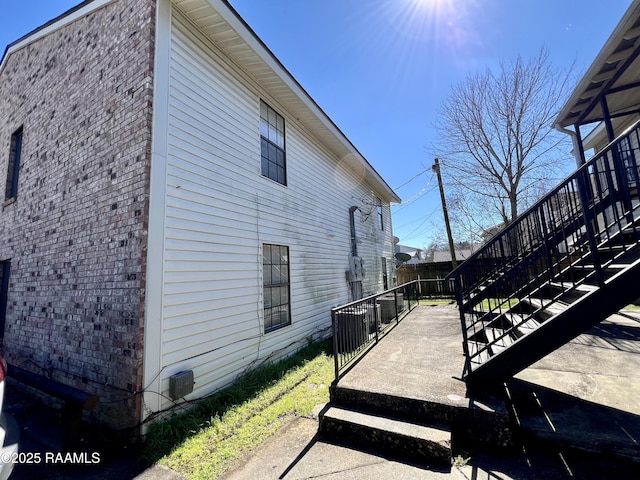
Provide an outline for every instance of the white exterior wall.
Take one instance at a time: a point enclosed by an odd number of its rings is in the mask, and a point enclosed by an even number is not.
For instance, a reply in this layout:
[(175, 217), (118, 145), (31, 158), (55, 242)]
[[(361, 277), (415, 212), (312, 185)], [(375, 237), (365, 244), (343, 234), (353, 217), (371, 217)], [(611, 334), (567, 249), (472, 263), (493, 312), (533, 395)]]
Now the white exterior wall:
[[(186, 398), (197, 398), (230, 384), (242, 371), (267, 359), (285, 355), (305, 344), (307, 338), (330, 335), (330, 308), (351, 301), (345, 275), (351, 250), (349, 208), (371, 191), (352, 175), (295, 120), (295, 112), (284, 111), (259, 85), (235, 71), (231, 64), (204, 36), (198, 34), (176, 9), (172, 12), (167, 2), (159, 2), (158, 36), (170, 34), (171, 42), (158, 41), (154, 144), (151, 192), (149, 270), (145, 340), (145, 402), (147, 413), (169, 407), (173, 403), (154, 392), (168, 395), (169, 375), (188, 369), (194, 370), (194, 392)], [(268, 243), (289, 246), (291, 325), (264, 335), (263, 325), (262, 276), (262, 245)], [(355, 215), (359, 255), (364, 257), (366, 272), (363, 292), (382, 291), (381, 256), (386, 256), (390, 287), (395, 273), (389, 203), (383, 205), (385, 230), (381, 231), (376, 210), (363, 223), (360, 211)], [(260, 98), (286, 119), (287, 187), (261, 176), (259, 119)], [(168, 84), (162, 85), (163, 68), (168, 72)], [(170, 50), (168, 58), (162, 57), (163, 48)]]

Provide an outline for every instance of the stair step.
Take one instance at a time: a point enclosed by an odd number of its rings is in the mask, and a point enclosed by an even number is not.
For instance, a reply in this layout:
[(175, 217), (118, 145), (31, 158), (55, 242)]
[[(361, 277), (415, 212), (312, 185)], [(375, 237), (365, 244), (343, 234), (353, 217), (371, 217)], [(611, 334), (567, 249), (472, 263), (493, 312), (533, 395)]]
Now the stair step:
[(452, 454), (451, 449), (451, 432), (447, 430), (419, 425), (331, 406), (320, 416), (320, 433), (334, 440), (360, 446), (369, 450), (382, 452), (386, 455), (408, 459), (429, 465), (450, 466)]
[(457, 406), (430, 399), (418, 398), (409, 398), (392, 394), (335, 386), (330, 386), (330, 393), (331, 405), (357, 411), (374, 413), (379, 416), (386, 416), (397, 419), (405, 419), (413, 423), (446, 425), (450, 424)]
[(486, 335), (490, 345), (490, 349), (493, 355), (497, 354), (509, 347), (514, 341), (505, 330), (501, 329), (497, 329), (485, 327)]
[(528, 320), (518, 325), (516, 329), (524, 335), (525, 335), (536, 329), (542, 324), (533, 319), (528, 319)]
[(486, 344), (482, 343), (469, 341), (468, 344), (469, 354), (471, 358), (471, 361), (474, 365), (474, 367), (483, 363), (488, 360), (491, 356), (490, 351), (486, 348)]
[[(479, 365), (473, 364), (470, 372), (465, 375), (465, 380), (471, 392), (479, 388), (487, 388), (488, 384), (496, 385), (540, 359), (598, 323), (616, 311), (638, 298), (637, 287), (640, 283), (640, 258), (630, 265), (615, 264), (614, 267), (621, 267), (617, 275), (612, 276), (601, 287), (592, 290), (588, 297), (566, 306), (559, 302), (552, 305), (543, 305), (548, 314), (555, 313), (538, 326), (532, 323), (530, 331), (511, 346), (494, 358)], [(544, 301), (530, 297), (526, 302), (542, 308)], [(525, 331), (526, 324), (518, 329)]]
[(597, 288), (591, 285), (585, 284), (575, 284), (568, 282), (550, 282), (552, 286), (563, 291), (570, 291), (575, 290), (580, 292), (587, 293), (597, 290)]
[(539, 310), (536, 315), (538, 316), (537, 320), (541, 320), (545, 321), (550, 318), (566, 310), (567, 305), (557, 301), (551, 302), (547, 299), (541, 299), (529, 297), (525, 299), (521, 300), (521, 302), (529, 304), (537, 310)]
[(510, 323), (512, 327), (509, 335), (519, 338), (534, 330), (538, 328), (542, 323), (533, 318), (530, 318), (523, 322), (525, 317), (521, 315), (514, 313), (505, 313), (504, 316)]

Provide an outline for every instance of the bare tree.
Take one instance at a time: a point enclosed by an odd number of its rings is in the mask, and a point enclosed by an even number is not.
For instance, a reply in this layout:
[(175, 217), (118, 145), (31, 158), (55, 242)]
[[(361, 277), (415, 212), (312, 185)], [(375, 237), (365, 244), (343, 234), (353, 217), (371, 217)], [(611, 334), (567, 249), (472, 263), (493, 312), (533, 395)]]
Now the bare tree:
[(490, 71), (470, 76), (461, 84), (452, 88), (451, 95), (442, 107), (437, 128), (439, 136), (437, 149), (448, 185), (458, 192), (459, 215), (480, 210), (484, 213), (482, 220), (475, 217), (488, 227), (487, 222), (508, 224), (539, 195), (541, 184), (549, 188), (557, 183), (558, 167), (571, 166), (567, 136), (550, 128), (562, 100), (569, 94), (571, 70), (560, 72), (549, 64), (547, 50), (542, 49), (536, 58), (526, 61), (519, 57), (514, 61), (502, 61), (496, 74)]

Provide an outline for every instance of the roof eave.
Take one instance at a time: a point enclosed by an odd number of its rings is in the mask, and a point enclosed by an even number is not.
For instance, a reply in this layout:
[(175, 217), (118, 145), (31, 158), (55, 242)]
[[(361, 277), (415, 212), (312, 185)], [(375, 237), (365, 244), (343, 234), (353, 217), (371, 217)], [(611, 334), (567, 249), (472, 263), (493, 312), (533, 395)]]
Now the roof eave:
[[(180, 0), (172, 0), (176, 5), (193, 6), (198, 2), (198, 18), (191, 19), (207, 34), (208, 28), (205, 22), (209, 21), (213, 22), (214, 18), (203, 14), (201, 8), (206, 4), (215, 11), (234, 32), (246, 47), (245, 53), (254, 52), (263, 64), (268, 66), (270, 73), (268, 80), (265, 76), (265, 71), (258, 66), (246, 62), (243, 64), (240, 58), (241, 46), (237, 44), (226, 50), (222, 44), (234, 43), (226, 37), (224, 42), (216, 42), (215, 38), (211, 39), (250, 76), (256, 79), (258, 70), (263, 84), (269, 84), (268, 93), (278, 100), (283, 105), (291, 104), (291, 111), (296, 113), (297, 119), (340, 159), (341, 163), (369, 185), (378, 197), (391, 203), (400, 203), (401, 199), (331, 119), (300, 84), (230, 4), (227, 0), (205, 0), (184, 2)], [(295, 101), (285, 99), (283, 94), (285, 90), (294, 95)], [(188, 15), (189, 11), (183, 12)]]
[[(634, 0), (621, 19), (587, 71), (583, 76), (564, 105), (561, 109), (554, 122), (554, 126), (559, 129), (576, 124), (578, 119), (585, 111), (576, 107), (582, 99), (585, 106), (589, 104), (589, 100), (583, 100), (593, 98), (587, 93), (598, 81), (598, 76), (604, 65), (608, 62), (623, 38), (631, 29), (640, 16), (640, 0)], [(591, 119), (587, 124), (600, 120), (598, 119)]]

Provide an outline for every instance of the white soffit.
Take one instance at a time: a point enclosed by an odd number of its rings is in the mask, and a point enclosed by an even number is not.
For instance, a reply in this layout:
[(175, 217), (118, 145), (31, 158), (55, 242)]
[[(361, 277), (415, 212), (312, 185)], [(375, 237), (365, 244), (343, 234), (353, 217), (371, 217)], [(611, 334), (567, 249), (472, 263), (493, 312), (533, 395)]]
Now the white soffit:
[[(611, 115), (622, 115), (627, 112), (637, 110), (638, 87), (640, 83), (640, 56), (636, 57), (640, 48), (640, 0), (634, 0), (616, 27), (556, 118), (555, 124), (564, 127), (579, 123), (580, 125), (603, 120), (604, 114), (598, 100), (602, 94), (606, 94), (608, 108)], [(623, 69), (631, 58), (635, 58), (632, 64)]]
[(223, 0), (173, 0), (173, 4), (177, 7), (239, 68), (244, 72), (300, 122), (316, 138), (336, 155), (346, 167), (353, 171), (375, 190), (378, 195), (388, 201), (400, 203), (400, 199), (376, 171), (316, 103), (227, 2)]

